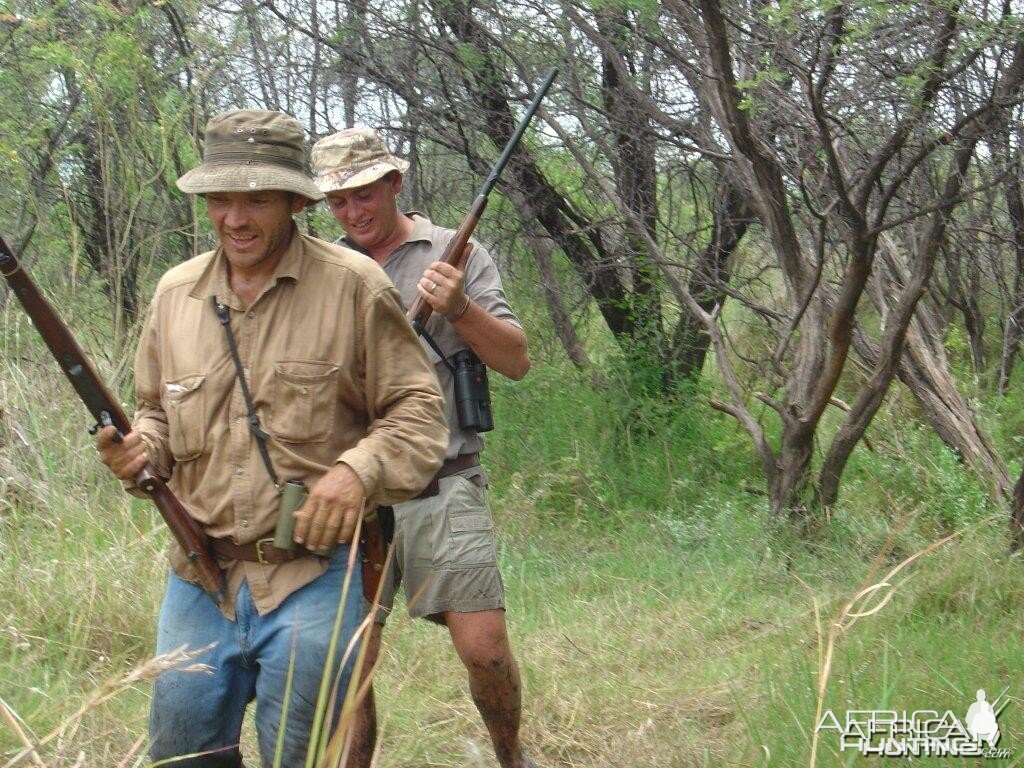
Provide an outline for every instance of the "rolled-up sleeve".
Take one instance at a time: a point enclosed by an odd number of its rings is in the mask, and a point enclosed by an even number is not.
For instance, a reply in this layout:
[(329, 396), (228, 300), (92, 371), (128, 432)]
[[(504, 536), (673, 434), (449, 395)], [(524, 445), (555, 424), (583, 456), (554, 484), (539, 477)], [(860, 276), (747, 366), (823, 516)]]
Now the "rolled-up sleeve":
[(390, 286), (369, 294), (362, 314), (363, 324), (359, 340), (365, 365), (365, 389), (368, 411), (372, 418), (367, 435), (337, 459), (352, 468), (362, 482), (370, 505), (391, 504), (413, 497), (424, 487), (441, 466), (448, 441), (448, 429), (444, 413), (444, 401), (434, 370), (402, 310), (397, 290)]

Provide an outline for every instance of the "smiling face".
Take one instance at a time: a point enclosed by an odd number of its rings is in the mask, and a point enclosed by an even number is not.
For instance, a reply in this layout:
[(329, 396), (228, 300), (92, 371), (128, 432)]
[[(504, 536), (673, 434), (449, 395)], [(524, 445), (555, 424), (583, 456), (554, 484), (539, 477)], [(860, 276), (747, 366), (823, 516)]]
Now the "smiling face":
[(326, 193), (328, 204), (336, 218), (345, 230), (348, 238), (378, 261), (382, 261), (407, 238), (412, 223), (398, 211), (396, 198), (402, 187), (402, 175), (396, 171), (370, 184), (352, 189), (338, 190)]
[(278, 190), (248, 192), (218, 192), (205, 194), (208, 216), (217, 234), (224, 253), (233, 271), (240, 274), (266, 272), (273, 270), (290, 243), (294, 229), (292, 216), (303, 209), (307, 201), (301, 196)]

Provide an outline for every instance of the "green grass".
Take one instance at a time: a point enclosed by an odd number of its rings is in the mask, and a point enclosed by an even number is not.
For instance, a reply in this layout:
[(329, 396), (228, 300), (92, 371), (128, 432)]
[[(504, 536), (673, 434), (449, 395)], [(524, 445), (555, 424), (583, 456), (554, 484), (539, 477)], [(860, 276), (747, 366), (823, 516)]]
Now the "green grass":
[[(729, 420), (707, 409), (698, 390), (670, 404), (631, 401), (612, 383), (596, 389), (587, 378), (562, 367), (540, 364), (522, 384), (492, 381), (498, 429), (489, 435), (487, 452), (513, 641), (524, 676), (524, 739), (542, 766), (808, 766), (819, 703), (817, 688), (832, 621), (849, 597), (940, 537), (957, 531), (957, 538), (902, 569), (888, 604), (834, 636), (823, 709), (951, 709), (962, 718), (978, 687), (1014, 697), (999, 722), (1014, 765), (1024, 758), (1024, 707), (1018, 687), (1023, 586), (1019, 560), (1006, 558), (1002, 513), (992, 508), (981, 489), (927, 431), (895, 421), (872, 427), (872, 448), (856, 451), (838, 508), (811, 539), (797, 539), (786, 525), (770, 519), (753, 451)], [(93, 457), (85, 413), (22, 329), (7, 336), (2, 375), (3, 495), (0, 504), (0, 693), (31, 739), (50, 738), (38, 752), (44, 766), (141, 765), (149, 689), (145, 679), (115, 684), (148, 661), (162, 583), (163, 525), (154, 509), (125, 495)], [(465, 676), (442, 629), (400, 618), (390, 622), (377, 687), (383, 726), (381, 767), (494, 765), (487, 739), (466, 691)], [(839, 752), (836, 738), (824, 733), (817, 751), (818, 766), (873, 764)], [(0, 767), (18, 751), (20, 739), (0, 724)], [(117, 693), (99, 704), (96, 691)]]

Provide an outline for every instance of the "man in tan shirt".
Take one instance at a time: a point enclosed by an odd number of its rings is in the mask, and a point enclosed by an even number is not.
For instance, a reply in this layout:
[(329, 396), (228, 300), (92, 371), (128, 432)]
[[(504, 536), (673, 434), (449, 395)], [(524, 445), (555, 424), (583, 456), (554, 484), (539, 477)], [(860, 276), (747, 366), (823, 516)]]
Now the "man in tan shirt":
[[(407, 499), (421, 490), (440, 467), (448, 441), (442, 398), (434, 372), (404, 316), (397, 292), (380, 267), (360, 254), (298, 233), (292, 216), (323, 196), (305, 174), (303, 130), (295, 119), (278, 112), (242, 110), (216, 116), (208, 123), (203, 164), (177, 180), (182, 191), (203, 196), (220, 247), (168, 270), (159, 283), (142, 332), (136, 358), (136, 413), (133, 431), (116, 443), (114, 428), (101, 430), (97, 443), (101, 458), (120, 479), (129, 480), (149, 461), (208, 533), (227, 580), (228, 598), (219, 610), (198, 585), (183, 551), (172, 544), (170, 577), (158, 628), (158, 653), (185, 646), (206, 650), (195, 660), (211, 666), (212, 674), (166, 671), (155, 683), (150, 725), (150, 751), (153, 761), (191, 755), (174, 766), (240, 767), (239, 732), (247, 703), (256, 698), (256, 726), (263, 765), (303, 766), (320, 708), (328, 735), (337, 721), (350, 674), (342, 656), (362, 617), (360, 573), (355, 568), (346, 594), (343, 587), (353, 532), (362, 510)], [(298, 480), (308, 488), (308, 499), (295, 515), (294, 550), (273, 546), (280, 483)], [(336, 691), (317, 704), (323, 681)], [(340, 637), (331, 643), (339, 611)]]

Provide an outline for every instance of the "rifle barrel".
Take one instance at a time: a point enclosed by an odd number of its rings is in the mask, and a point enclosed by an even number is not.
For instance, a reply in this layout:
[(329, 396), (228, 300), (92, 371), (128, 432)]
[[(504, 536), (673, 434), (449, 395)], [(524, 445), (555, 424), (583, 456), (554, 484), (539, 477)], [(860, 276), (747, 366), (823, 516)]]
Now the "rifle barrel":
[(547, 74), (527, 110), (484, 183), (479, 194), (485, 198), (489, 195), (508, 162), (514, 149), (518, 144), (547, 92), (558, 73), (558, 68), (552, 68)]
[[(467, 245), (487, 205), (490, 194), (543, 99), (558, 73), (558, 68), (552, 68), (547, 74), (523, 117), (510, 138), (474, 200), (470, 210), (462, 221), (458, 229), (439, 260), (445, 263), (459, 266), (467, 252)], [(414, 299), (407, 313), (407, 317), (418, 335), (424, 335), (426, 322), (433, 312), (433, 307), (418, 294)]]

